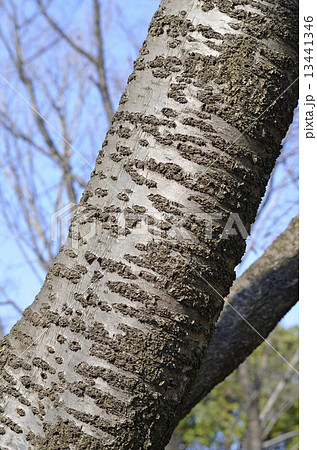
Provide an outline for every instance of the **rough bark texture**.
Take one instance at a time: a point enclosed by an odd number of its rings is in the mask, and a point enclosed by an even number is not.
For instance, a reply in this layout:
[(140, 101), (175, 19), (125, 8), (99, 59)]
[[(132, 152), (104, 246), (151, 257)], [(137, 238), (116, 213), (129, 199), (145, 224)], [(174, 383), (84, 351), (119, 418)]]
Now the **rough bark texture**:
[[(266, 108), (297, 78), (297, 2), (237, 0), (238, 1), (163, 0), (150, 25), (149, 32), (100, 152), (90, 181), (73, 218), (68, 239), (52, 265), (40, 293), (8, 336), (1, 341), (0, 356), (2, 406), (0, 416), (1, 448), (65, 449), (162, 449), (167, 443), (174, 427), (179, 406), (193, 381), (222, 307), (222, 301), (211, 286), (223, 296), (227, 295), (234, 277), (234, 269), (243, 254), (245, 243), (239, 234), (228, 239), (221, 239), (222, 229), (230, 212), (238, 213), (245, 226), (249, 230), (297, 102), (296, 82), (266, 112)], [(205, 218), (210, 213), (223, 214), (223, 221), (213, 228), (212, 237), (205, 232)]]
[(237, 368), (241, 362), (259, 346), (277, 324), (299, 299), (299, 220), (297, 216), (291, 222), (287, 229), (282, 233), (256, 262), (239, 278), (235, 281), (226, 300), (232, 307), (227, 304), (221, 314), (214, 333), (209, 344), (207, 353), (197, 374), (195, 383), (185, 400), (185, 404), (180, 413), (182, 418), (218, 384)]

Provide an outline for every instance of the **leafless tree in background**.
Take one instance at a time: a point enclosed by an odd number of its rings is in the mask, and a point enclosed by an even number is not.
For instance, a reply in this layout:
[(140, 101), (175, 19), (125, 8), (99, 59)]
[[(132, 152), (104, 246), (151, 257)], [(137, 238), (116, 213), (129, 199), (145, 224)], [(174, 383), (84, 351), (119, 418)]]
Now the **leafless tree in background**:
[[(30, 266), (40, 282), (57, 252), (61, 242), (56, 243), (51, 238), (51, 213), (70, 203), (77, 203), (79, 196), (86, 184), (105, 131), (108, 127), (113, 113), (113, 106), (123, 89), (129, 70), (128, 64), (119, 77), (117, 67), (105, 52), (105, 42), (113, 17), (123, 13), (118, 6), (96, 0), (89, 1), (83, 7), (83, 2), (66, 2), (31, 0), (24, 2), (22, 9), (20, 2), (15, 0), (1, 0), (0, 48), (2, 55), (1, 83), (4, 88), (1, 93), (0, 119), (1, 141), (0, 164), (1, 171), (0, 186), (1, 215), (8, 230), (18, 246), (26, 262)], [(123, 16), (118, 22), (128, 39), (132, 34), (130, 30), (123, 28), (125, 21)], [(87, 22), (83, 23), (77, 11), (79, 7), (85, 8)], [(131, 57), (135, 56), (140, 43), (134, 41), (130, 46)]]

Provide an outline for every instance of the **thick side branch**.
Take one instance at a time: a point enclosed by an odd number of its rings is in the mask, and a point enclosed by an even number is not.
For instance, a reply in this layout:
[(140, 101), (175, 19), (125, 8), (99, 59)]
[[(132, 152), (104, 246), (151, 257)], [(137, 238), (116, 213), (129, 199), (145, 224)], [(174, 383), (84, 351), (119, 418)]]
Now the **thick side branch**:
[(224, 309), (216, 326), (215, 332), (210, 342), (207, 354), (196, 377), (195, 383), (186, 400), (185, 406), (182, 412), (182, 418), (219, 383), (238, 367), (240, 363), (260, 345), (281, 319), (299, 299), (299, 247), (298, 232), (299, 220), (297, 216), (291, 222), (287, 229), (279, 236), (259, 259), (238, 279), (233, 284)]
[[(235, 2), (187, 0), (163, 0), (150, 25), (149, 32), (100, 152), (89, 182), (72, 220), (68, 239), (50, 268), (44, 284), (36, 299), (0, 346), (0, 393), (2, 400), (3, 446), (15, 448), (92, 448), (137, 450), (141, 448), (162, 449), (171, 435), (179, 409), (194, 380), (223, 305), (215, 291), (226, 297), (234, 278), (234, 270), (244, 252), (245, 242), (240, 234), (222, 240), (223, 229), (232, 212), (236, 214), (249, 232), (297, 102), (297, 5), (295, 1), (262, 2), (255, 9), (253, 0), (239, 0)], [(223, 216), (211, 234), (205, 229), (214, 215)]]

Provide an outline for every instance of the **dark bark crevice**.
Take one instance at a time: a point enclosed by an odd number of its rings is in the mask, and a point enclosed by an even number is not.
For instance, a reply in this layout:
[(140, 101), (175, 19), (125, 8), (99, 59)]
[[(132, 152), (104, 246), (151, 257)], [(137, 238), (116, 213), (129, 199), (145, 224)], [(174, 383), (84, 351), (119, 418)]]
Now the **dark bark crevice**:
[(299, 220), (297, 216), (291, 222), (286, 230), (278, 237), (258, 260), (238, 279), (233, 284), (224, 309), (221, 314), (214, 333), (209, 344), (207, 353), (197, 374), (195, 383), (185, 401), (181, 414), (181, 419), (218, 384), (222, 381), (242, 363), (263, 341), (283, 317), (297, 302), (299, 298), (299, 241), (298, 237), (299, 225)]

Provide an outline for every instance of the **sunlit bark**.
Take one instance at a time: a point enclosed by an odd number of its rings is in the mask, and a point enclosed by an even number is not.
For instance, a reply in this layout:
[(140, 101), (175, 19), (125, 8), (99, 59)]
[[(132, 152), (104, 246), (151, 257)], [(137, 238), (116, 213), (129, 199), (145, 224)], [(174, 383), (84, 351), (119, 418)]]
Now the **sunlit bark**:
[[(10, 448), (90, 448), (117, 449), (164, 448), (173, 430), (180, 405), (193, 382), (222, 306), (221, 296), (227, 295), (234, 277), (234, 270), (244, 251), (244, 240), (240, 234), (222, 240), (223, 227), (233, 211), (249, 231), (296, 104), (297, 6), (295, 2), (278, 2), (163, 0), (149, 28), (149, 32), (111, 125), (90, 180), (72, 221), (69, 237), (50, 268), (42, 289), (23, 317), (1, 343), (0, 352), (2, 411), (0, 418), (2, 446)], [(223, 215), (210, 234), (205, 224), (211, 214)]]

